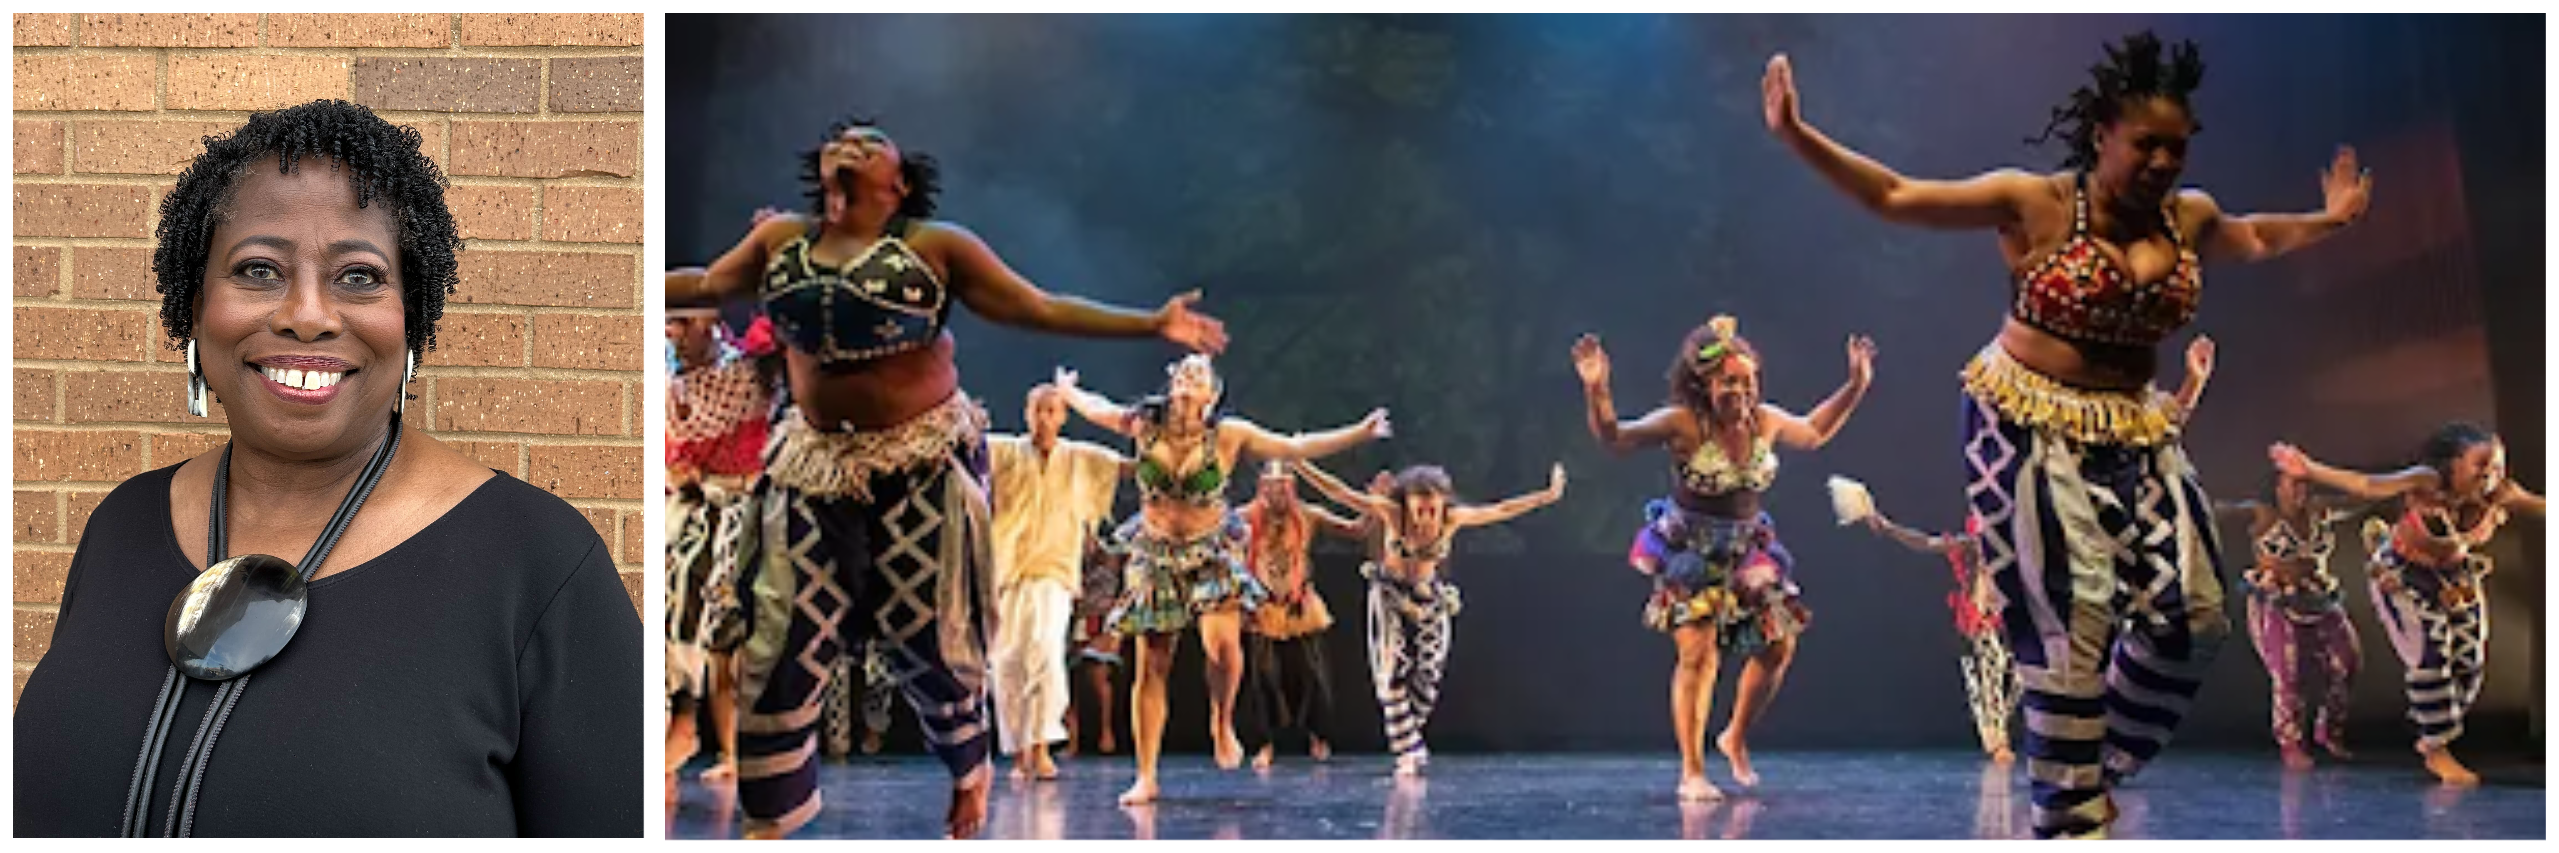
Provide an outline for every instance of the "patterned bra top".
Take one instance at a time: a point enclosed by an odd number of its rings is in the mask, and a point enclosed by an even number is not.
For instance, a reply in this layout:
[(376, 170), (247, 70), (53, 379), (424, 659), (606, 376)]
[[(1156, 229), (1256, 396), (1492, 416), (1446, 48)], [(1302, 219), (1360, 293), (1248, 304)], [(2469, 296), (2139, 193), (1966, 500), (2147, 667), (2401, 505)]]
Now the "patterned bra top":
[(902, 216), (891, 219), (884, 236), (845, 263), (829, 265), (814, 260), (814, 235), (804, 234), (774, 254), (767, 265), (760, 295), (763, 309), (785, 343), (816, 358), (823, 370), (848, 371), (872, 360), (929, 346), (939, 339), (950, 313), (950, 292), (931, 267), (901, 236), (910, 232), (913, 222)]
[(1450, 554), (1455, 526), (1443, 520), (1437, 535), (1423, 540), (1407, 539), (1401, 532), (1401, 525), (1388, 525), (1386, 549), (1401, 562), (1408, 564), (1420, 562), (1439, 562)]
[(1223, 500), (1227, 478), (1212, 448), (1208, 448), (1208, 460), (1203, 466), (1184, 475), (1176, 475), (1172, 469), (1161, 463), (1152, 451), (1161, 441), (1150, 437), (1141, 448), (1135, 472), (1136, 481), (1143, 499), (1149, 501), (1164, 499), (1195, 506), (1214, 506)]
[(2086, 177), (2083, 172), (2074, 179), (2072, 232), (2042, 263), (2020, 277), (2014, 288), (2011, 315), (2027, 325), (2071, 341), (2151, 347), (2191, 321), (2200, 303), (2200, 259), (2175, 226), (2173, 209), (2163, 206), (2169, 238), (2178, 258), (2175, 268), (2161, 281), (2135, 285), (2127, 271), (2105, 252), (2091, 233)]
[(2255, 549), (2261, 559), (2273, 561), (2312, 561), (2323, 565), (2335, 548), (2334, 534), (2326, 523), (2317, 523), (2313, 537), (2301, 537), (2286, 520), (2278, 518), (2272, 526), (2255, 540)]
[(1770, 438), (1764, 435), (1754, 439), (1746, 462), (1738, 465), (1729, 459), (1720, 441), (1708, 437), (1683, 463), (1676, 466), (1676, 475), (1682, 487), (1693, 494), (1712, 495), (1744, 491), (1757, 492), (1771, 488), (1780, 467)]

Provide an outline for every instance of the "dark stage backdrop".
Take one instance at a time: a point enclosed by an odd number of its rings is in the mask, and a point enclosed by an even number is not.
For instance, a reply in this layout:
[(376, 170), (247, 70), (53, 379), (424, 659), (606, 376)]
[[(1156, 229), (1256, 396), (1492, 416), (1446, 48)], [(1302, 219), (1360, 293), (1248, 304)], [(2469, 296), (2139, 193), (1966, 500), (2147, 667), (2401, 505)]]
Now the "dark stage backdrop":
[[(2536, 17), (1340, 17), (674, 16), (670, 76), (670, 262), (703, 263), (736, 241), (759, 205), (803, 206), (796, 159), (836, 117), (874, 114), (905, 147), (942, 158), (943, 208), (1043, 287), (1139, 306), (1200, 286), (1236, 341), (1221, 363), (1236, 411), (1277, 429), (1327, 428), (1391, 405), (1397, 437), (1326, 463), (1347, 477), (1421, 461), (1446, 465), (1467, 498), (1489, 500), (1541, 486), (1550, 461), (1567, 463), (1574, 480), (1562, 505), (1459, 539), (1455, 570), (1467, 593), (1433, 741), (1440, 749), (1671, 749), (1665, 698), (1671, 645), (1636, 622), (1646, 585), (1622, 560), (1642, 502), (1668, 485), (1661, 454), (1610, 458), (1587, 437), (1566, 347), (1582, 331), (1606, 337), (1626, 407), (1656, 399), (1675, 341), (1712, 312), (1733, 312), (1767, 357), (1766, 393), (1800, 412), (1837, 386), (1848, 334), (1871, 333), (1883, 347), (1876, 388), (1833, 446), (1792, 457), (1770, 499), (1818, 617), (1759, 742), (1766, 747), (1971, 746), (1939, 562), (1832, 525), (1821, 481), (1834, 472), (1866, 480), (1896, 517), (1930, 527), (1960, 524), (1956, 368), (1998, 328), (2008, 290), (1991, 235), (1896, 228), (1859, 213), (1764, 134), (1757, 83), (1771, 51), (1791, 52), (1810, 121), (1909, 174), (1948, 177), (2006, 165), (2051, 168), (2059, 152), (2025, 144), (2111, 38), (2145, 27), (2200, 42), (2209, 66), (2188, 177), (2234, 211), (2316, 209), (2319, 173), (2337, 143), (2357, 145), (2378, 187), (2369, 220), (2328, 245), (2266, 265), (2215, 264), (2197, 330), (2220, 340), (2222, 365), (2188, 441), (2213, 493), (2245, 497), (2265, 483), (2267, 443), (2284, 438), (2345, 464), (2403, 465), (2433, 426), (2455, 418), (2489, 422), (2509, 435), (2517, 477), (2543, 489), (2542, 30)], [(2538, 753), (2543, 600), (2540, 524), (2519, 523), (2496, 546), (2491, 670), (2470, 753)], [(1018, 430), (1022, 389), (1069, 363), (1097, 390), (1126, 399), (1157, 387), (1170, 347), (1032, 336), (965, 317), (957, 323), (967, 386)], [(1355, 558), (1339, 551), (1320, 561), (1320, 581), (1342, 623), (1331, 636), (1342, 744), (1374, 750), (1381, 740), (1365, 673)], [(2363, 569), (2348, 547), (2339, 559), (2368, 664), (2356, 691), (2356, 739), (2389, 755), (2404, 747), (2398, 666), (2374, 621)], [(2266, 743), (2267, 681), (2244, 637), (2226, 648), (2181, 738), (2240, 746)], [(1176, 678), (1170, 748), (1205, 747), (1196, 641)], [(2182, 337), (2162, 350), (2171, 384)]]

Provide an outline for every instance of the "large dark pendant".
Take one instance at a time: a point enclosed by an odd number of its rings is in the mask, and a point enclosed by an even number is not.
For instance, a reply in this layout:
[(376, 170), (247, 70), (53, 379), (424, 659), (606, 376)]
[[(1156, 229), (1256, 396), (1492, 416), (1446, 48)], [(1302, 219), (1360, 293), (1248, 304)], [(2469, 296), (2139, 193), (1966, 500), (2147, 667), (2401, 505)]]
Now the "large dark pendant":
[(224, 559), (205, 569), (170, 607), (164, 623), (164, 648), (173, 664), (188, 677), (208, 681), (223, 681), (246, 673), (274, 658), (294, 636), (306, 612), (308, 586), (296, 566), (273, 556), (260, 554)]

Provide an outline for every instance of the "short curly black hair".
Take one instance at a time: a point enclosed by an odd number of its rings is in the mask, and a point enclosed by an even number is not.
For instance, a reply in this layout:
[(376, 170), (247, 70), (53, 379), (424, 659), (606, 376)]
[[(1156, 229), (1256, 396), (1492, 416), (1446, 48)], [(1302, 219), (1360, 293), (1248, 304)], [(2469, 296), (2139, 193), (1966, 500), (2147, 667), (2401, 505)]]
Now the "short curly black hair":
[[(940, 189), (940, 169), (937, 159), (923, 152), (908, 150), (900, 146), (900, 170), (908, 189), (896, 213), (912, 219), (930, 219), (938, 209), (937, 196)], [(812, 220), (823, 223), (827, 215), (825, 207), (825, 176), (820, 174), (821, 156), (826, 146), (848, 130), (860, 128), (881, 129), (879, 122), (871, 117), (855, 116), (832, 123), (815, 146), (803, 152), (800, 177), (805, 187), (804, 193), (811, 201)]]
[(175, 349), (194, 335), (195, 310), (216, 226), (228, 216), (238, 182), (251, 168), (272, 164), (287, 175), (305, 158), (326, 159), (333, 171), (343, 171), (354, 186), (358, 208), (380, 201), (397, 221), (400, 284), (405, 311), (407, 346), (414, 351), (433, 350), (446, 298), (458, 282), (458, 252), (464, 248), (444, 196), (447, 183), (441, 170), (421, 151), (421, 135), (415, 128), (393, 125), (363, 106), (340, 100), (319, 100), (276, 111), (254, 113), (245, 125), (226, 135), (204, 137), (205, 151), (184, 170), (162, 205), (152, 265), (163, 300), (161, 319)]
[[(2172, 47), (2163, 43), (2155, 33), (2147, 30), (2126, 37), (2118, 44), (2105, 45), (2107, 60), (2090, 68), (2091, 82), (2073, 91), (2065, 104), (2055, 107), (2043, 133), (2028, 142), (2039, 145), (2058, 138), (2070, 148), (2061, 166), (2066, 169), (2091, 169), (2097, 164), (2095, 130), (2121, 117), (2125, 105), (2148, 98), (2165, 98), (2193, 116), (2190, 98), (2203, 80), (2204, 64), (2194, 42), (2182, 39)], [(2197, 132), (2203, 128), (2199, 121), (2193, 124)]]

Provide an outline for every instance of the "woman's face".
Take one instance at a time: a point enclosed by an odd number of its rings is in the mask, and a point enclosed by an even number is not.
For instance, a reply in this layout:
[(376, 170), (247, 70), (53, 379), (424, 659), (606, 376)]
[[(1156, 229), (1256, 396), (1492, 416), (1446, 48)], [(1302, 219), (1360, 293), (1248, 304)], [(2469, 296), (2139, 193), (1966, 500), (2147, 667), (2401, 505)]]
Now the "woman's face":
[(2300, 478), (2285, 476), (2277, 479), (2276, 494), (2278, 508), (2287, 512), (2294, 511), (2305, 505), (2309, 496), (2309, 486), (2307, 481)]
[(2505, 451), (2500, 439), (2474, 444), (2455, 457), (2450, 474), (2452, 492), (2463, 497), (2483, 497), (2494, 493), (2503, 483), (2506, 474)]
[(714, 327), (719, 321), (716, 317), (669, 317), (666, 322), (666, 337), (675, 348), (680, 360), (686, 365), (702, 365), (711, 362), (716, 352), (715, 346)]
[(1447, 508), (1446, 496), (1435, 492), (1423, 492), (1417, 491), (1407, 495), (1404, 500), (1404, 509), (1407, 522), (1416, 535), (1428, 535), (1436, 533), (1444, 522)]
[(1168, 382), (1167, 398), (1179, 423), (1193, 424), (1202, 422), (1209, 406), (1215, 402), (1217, 391), (1217, 379), (1213, 370), (1205, 361), (1187, 360), (1178, 364)]
[(2164, 97), (2150, 97), (2129, 102), (2115, 121), (2100, 128), (2097, 134), (2097, 179), (2106, 189), (2136, 204), (2156, 208), (2176, 186), (2184, 164), (2188, 143), (2195, 130), (2187, 109)]
[(1258, 480), (1257, 498), (1276, 510), (1294, 507), (1296, 499), (1293, 477), (1284, 472), (1276, 475), (1266, 474)]
[(821, 173), (831, 191), (843, 191), (838, 174), (849, 170), (858, 185), (895, 187), (903, 194), (902, 157), (894, 141), (876, 127), (852, 127), (842, 131), (822, 148), (820, 154)]
[(288, 458), (318, 458), (361, 451), (378, 437), (402, 388), (407, 353), (397, 225), (381, 202), (358, 209), (348, 173), (324, 161), (302, 160), (290, 175), (279, 174), (270, 158), (239, 175), (227, 216), (214, 227), (196, 312), (197, 347), (204, 379), (226, 407), (231, 433), (245, 445)]
[(1705, 377), (1711, 407), (1719, 419), (1730, 420), (1738, 417), (1754, 408), (1759, 400), (1758, 370), (1755, 361), (1748, 357), (1736, 354), (1723, 358)]

